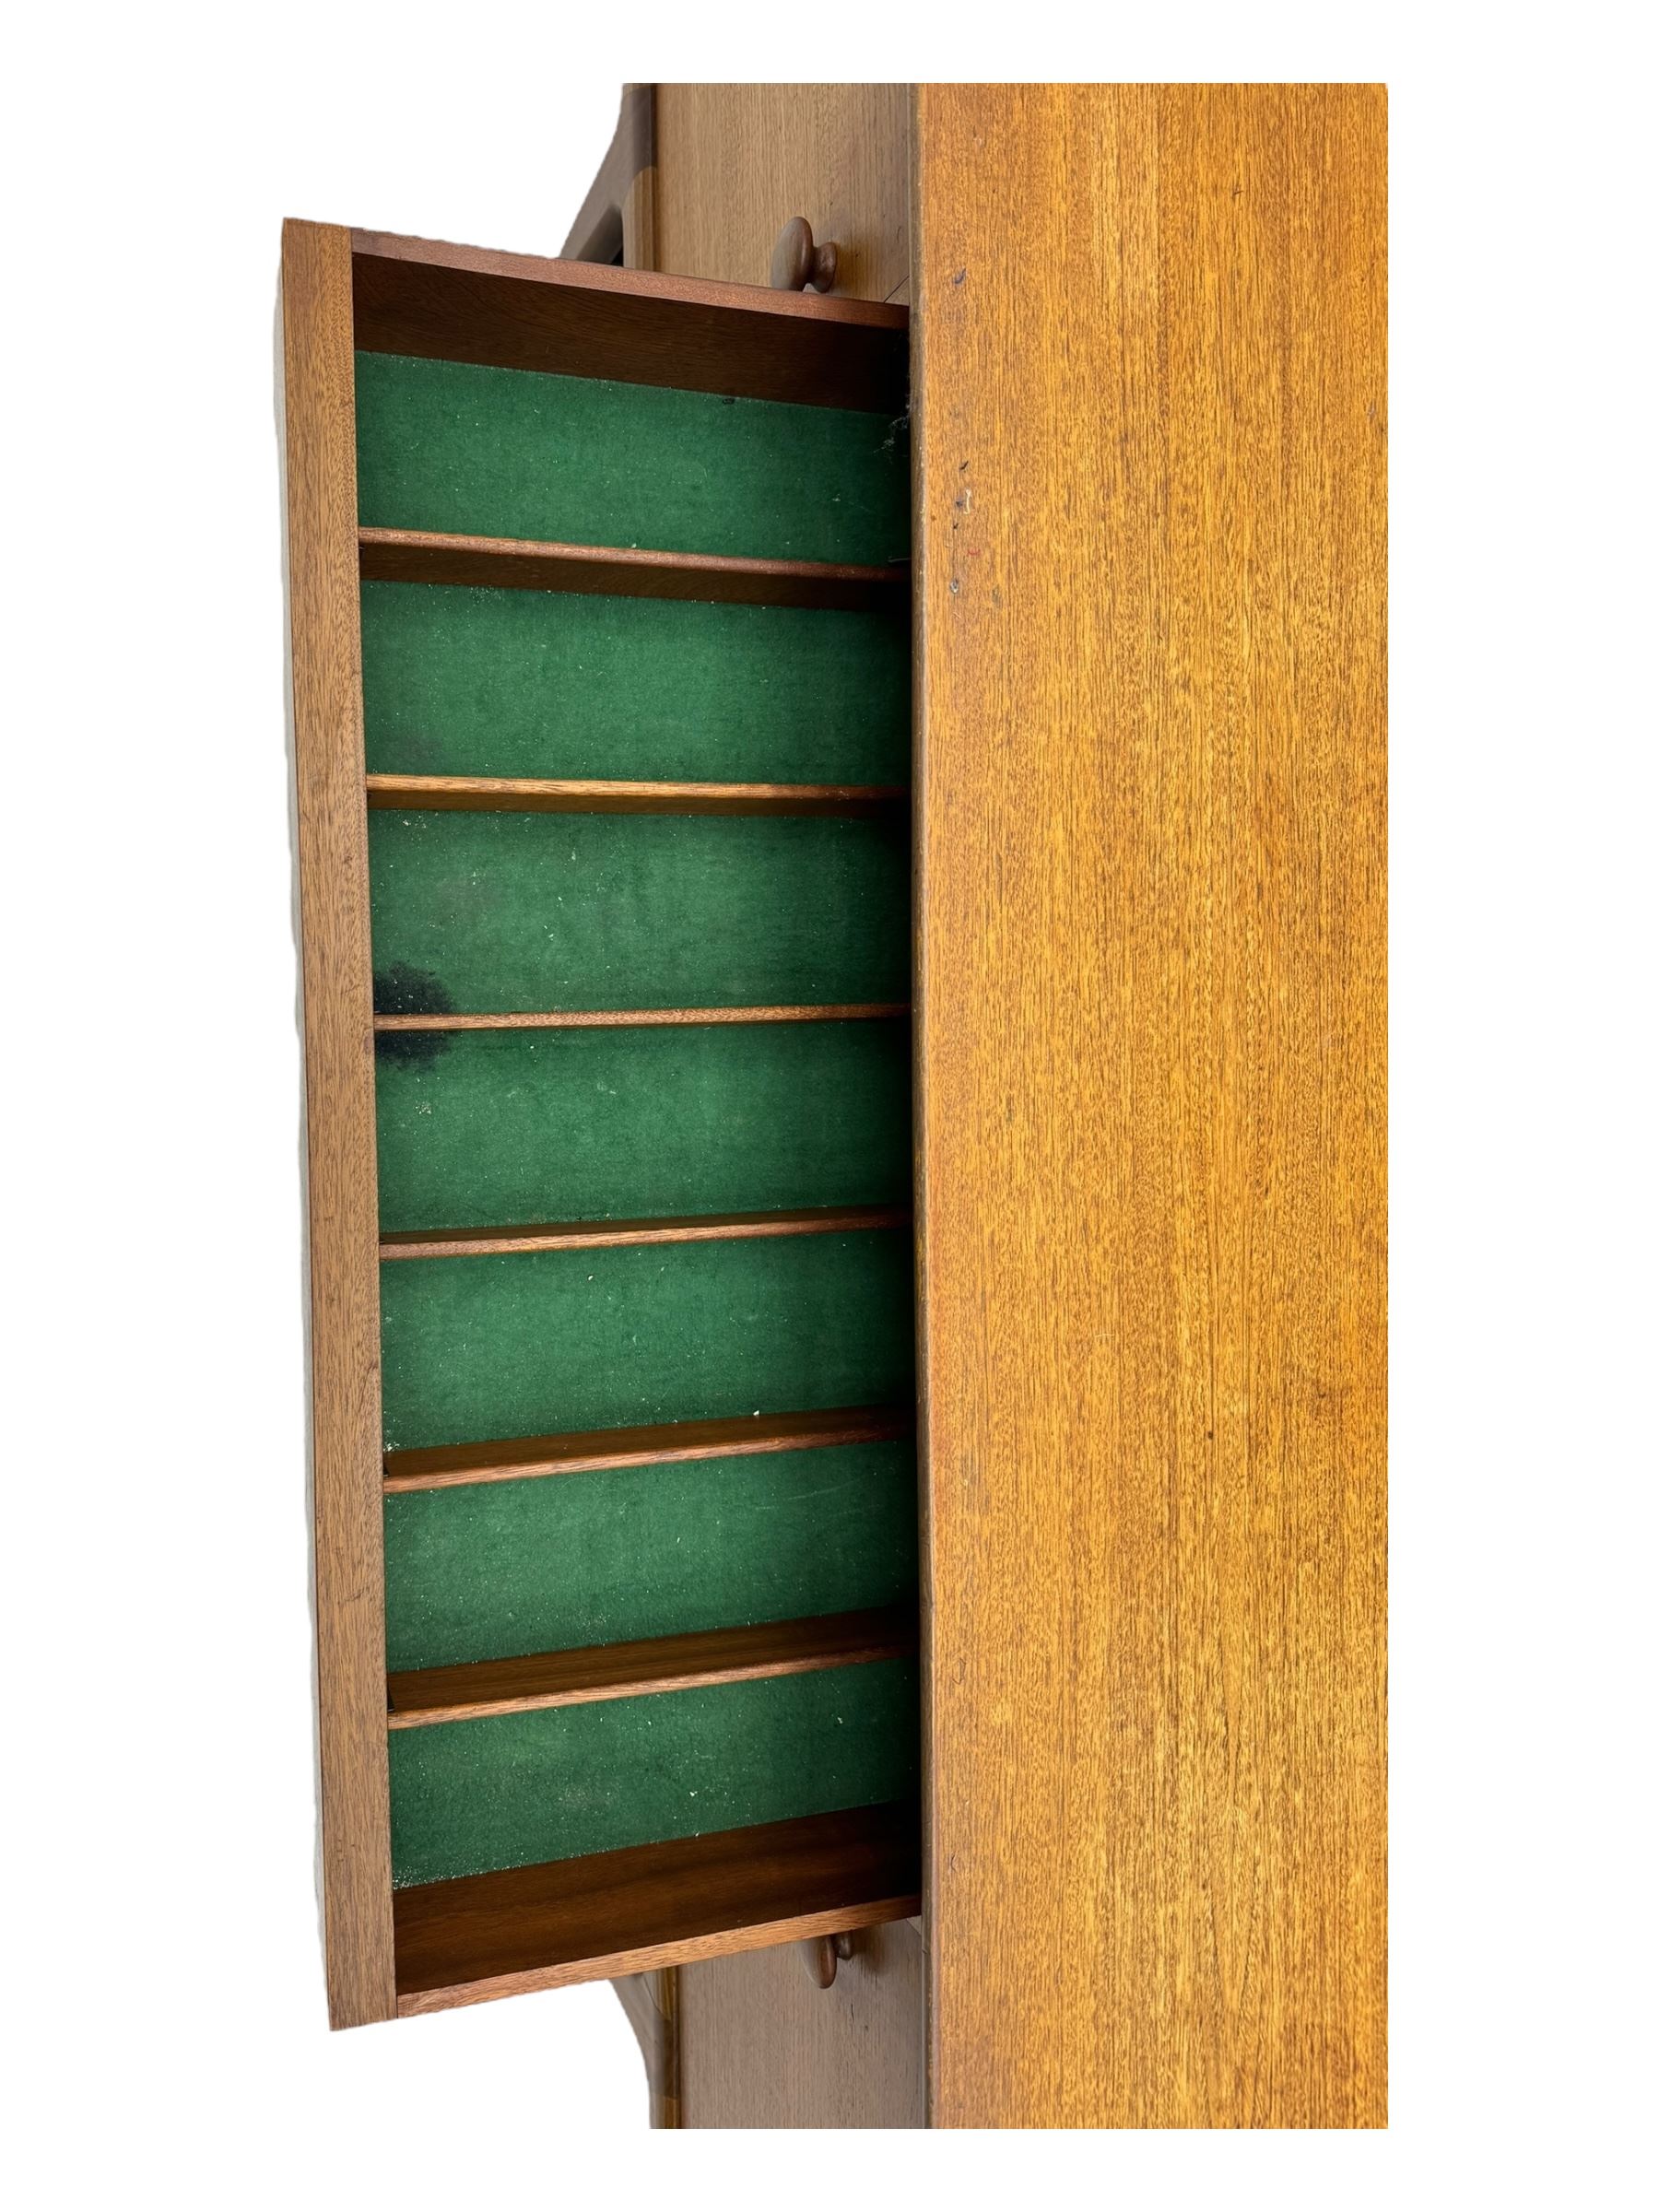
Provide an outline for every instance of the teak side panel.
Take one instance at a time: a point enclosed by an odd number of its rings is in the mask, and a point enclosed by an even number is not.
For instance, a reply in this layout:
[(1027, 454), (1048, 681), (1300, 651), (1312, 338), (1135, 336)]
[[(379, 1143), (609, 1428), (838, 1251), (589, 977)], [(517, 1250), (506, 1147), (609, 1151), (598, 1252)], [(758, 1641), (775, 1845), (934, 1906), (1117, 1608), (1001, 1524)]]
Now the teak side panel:
[(677, 1970), (677, 2013), (679, 2106), (669, 2124), (700, 2128), (920, 2128), (925, 2124), (922, 1942), (913, 1923), (900, 1919), (858, 1932), (829, 1990), (816, 1985), (807, 1970), (805, 1947), (797, 1943), (688, 1964)]
[(924, 1643), (931, 1688), (927, 1835), (932, 2119), (951, 2125), (1379, 2125), (1384, 2121), (1384, 96), (1380, 87), (924, 87), (917, 99), (920, 995), (917, 1015), (926, 1444)]
[(309, 1221), (312, 1430), (324, 1932), (331, 2024), (342, 2028), (395, 2015), (385, 1713), (374, 1074), (359, 612), (350, 233), (342, 229), (290, 221), (284, 228), (282, 275), (289, 595), (305, 1056)]
[(648, 236), (650, 193), (654, 168), (654, 87), (648, 84), (624, 84), (617, 128), (595, 177), (561, 249), (561, 256), (608, 265), (621, 256), (621, 265), (629, 269), (655, 267)]
[(662, 84), (655, 87), (656, 136), (653, 241), (657, 267), (692, 276), (767, 287), (774, 245), (786, 220), (806, 217), (819, 242), (836, 241), (840, 254), (834, 297), (888, 301), (908, 279), (908, 87), (891, 84)]
[(611, 1983), (635, 2032), (646, 2071), (652, 2128), (672, 2128), (681, 2126), (681, 2073), (679, 2019), (680, 1988), (678, 1969), (667, 1968), (614, 1977)]

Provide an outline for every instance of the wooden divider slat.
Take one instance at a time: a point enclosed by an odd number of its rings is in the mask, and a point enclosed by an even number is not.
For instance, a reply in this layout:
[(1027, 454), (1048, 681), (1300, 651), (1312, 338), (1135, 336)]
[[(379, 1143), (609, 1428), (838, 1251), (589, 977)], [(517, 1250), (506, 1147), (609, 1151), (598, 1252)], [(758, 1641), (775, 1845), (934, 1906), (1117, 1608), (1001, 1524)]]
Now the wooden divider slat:
[(667, 1464), (887, 1441), (911, 1434), (915, 1416), (911, 1406), (884, 1406), (663, 1423), (465, 1444), (406, 1449), (385, 1453), (383, 1488), (387, 1494), (654, 1464)]
[(623, 1246), (847, 1232), (900, 1227), (912, 1218), (910, 1206), (813, 1206), (785, 1210), (535, 1224), (494, 1228), (382, 1231), (379, 1254), (382, 1260), (467, 1256), (544, 1251), (602, 1249)]
[(359, 532), (359, 572), (363, 581), (417, 582), (850, 611), (878, 609), (901, 612), (909, 603), (910, 564), (870, 566), (601, 547), (363, 526)]
[(915, 1806), (900, 1803), (830, 1813), (406, 1888), (395, 1893), (397, 2011), (408, 2015), (851, 1930), (912, 1916), (919, 1909), (918, 1822)]
[(632, 1009), (467, 1014), (375, 1015), (374, 1029), (380, 1032), (546, 1029), (549, 1030), (852, 1020), (897, 1018), (910, 1015), (909, 1003)]
[(888, 812), (908, 806), (910, 794), (904, 786), (524, 779), (371, 773), (366, 778), (367, 802), (371, 808), (419, 811), (483, 811), (725, 816), (860, 816)]
[(917, 1649), (917, 1619), (914, 1606), (867, 1610), (393, 1673), (387, 1677), (388, 1726), (396, 1729), (458, 1722), (851, 1666), (906, 1655)]
[(909, 312), (901, 306), (525, 255), (359, 229), (352, 233), (356, 341), (361, 349), (724, 394), (727, 395), (901, 415), (907, 404)]

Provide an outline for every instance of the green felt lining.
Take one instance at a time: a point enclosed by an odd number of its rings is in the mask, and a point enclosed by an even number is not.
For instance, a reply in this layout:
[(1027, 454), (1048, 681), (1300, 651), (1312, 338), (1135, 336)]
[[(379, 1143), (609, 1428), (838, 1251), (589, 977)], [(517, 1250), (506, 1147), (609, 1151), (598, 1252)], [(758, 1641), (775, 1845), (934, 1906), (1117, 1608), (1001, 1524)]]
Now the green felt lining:
[(912, 1245), (908, 1231), (880, 1231), (387, 1263), (381, 1267), (383, 1430), (388, 1450), (657, 1422), (900, 1402), (912, 1393)]
[(913, 1445), (907, 1440), (722, 1460), (651, 1465), (392, 1496), (384, 1505), (389, 1667), (417, 1668), (896, 1605), (915, 1589), (916, 1513)]
[[(466, 814), (375, 809), (370, 816), (371, 923), (381, 1010), (485, 1012), (901, 1001), (910, 995), (908, 825), (892, 820)], [(902, 1201), (910, 1185), (909, 1026), (898, 1022), (382, 1036), (376, 1059), (381, 1218), (386, 1230)], [(362, 587), (363, 694), (371, 772), (901, 784), (909, 779), (909, 636), (900, 617), (371, 582)], [(663, 1421), (910, 1400), (913, 1393), (912, 1240), (901, 1230), (392, 1263), (382, 1267), (383, 1432), (391, 1449)], [(388, 1664), (397, 1669), (902, 1603), (916, 1585), (914, 1446), (907, 1441), (507, 1482), (394, 1496), (384, 1508)], [(812, 560), (902, 561), (910, 545), (905, 425), (882, 417), (364, 354), (357, 359), (359, 517), (366, 525)], [(916, 1666), (906, 1660), (390, 1734), (394, 1877), (402, 1885), (913, 1796), (919, 1770)]]
[(369, 818), (373, 949), (377, 975), (399, 967), (437, 982), (453, 1009), (479, 1012), (903, 1001), (908, 995), (909, 836), (904, 824), (877, 818), (574, 815), (373, 810)]
[(550, 1031), (469, 1031), (442, 1038), (427, 1059), (378, 1058), (376, 1077), (381, 1223), (390, 1230), (767, 1209), (804, 1206), (908, 1202), (911, 1183), (909, 1027), (900, 1021), (853, 1022)]
[(668, 602), (597, 595), (369, 582), (362, 586), (363, 685), (368, 768), (371, 772), (565, 778), (904, 784), (910, 780), (909, 628), (902, 618), (880, 614)]
[(909, 558), (908, 455), (905, 422), (883, 416), (404, 357), (359, 353), (356, 371), (359, 519), (364, 525), (703, 553), (876, 564)]
[(395, 1730), (389, 1735), (394, 1878), (398, 1887), (912, 1796), (920, 1772), (916, 1666), (904, 1659), (483, 1720)]

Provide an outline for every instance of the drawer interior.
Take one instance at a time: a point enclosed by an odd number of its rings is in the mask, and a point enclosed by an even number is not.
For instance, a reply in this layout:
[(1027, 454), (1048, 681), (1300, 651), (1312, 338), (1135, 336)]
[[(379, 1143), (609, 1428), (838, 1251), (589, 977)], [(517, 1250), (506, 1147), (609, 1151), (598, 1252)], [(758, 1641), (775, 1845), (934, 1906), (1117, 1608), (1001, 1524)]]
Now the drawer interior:
[(902, 406), (790, 397), (758, 353), (748, 392), (665, 382), (660, 347), (636, 382), (613, 347), (599, 376), (401, 350), (371, 324), (356, 369), (363, 690), (376, 1053), (388, 1728), (400, 2002), (406, 2009), (617, 1969), (674, 1931), (716, 1949), (844, 1908), (845, 1924), (913, 1909), (918, 1747), (912, 1241), (911, 1229), (908, 463)]

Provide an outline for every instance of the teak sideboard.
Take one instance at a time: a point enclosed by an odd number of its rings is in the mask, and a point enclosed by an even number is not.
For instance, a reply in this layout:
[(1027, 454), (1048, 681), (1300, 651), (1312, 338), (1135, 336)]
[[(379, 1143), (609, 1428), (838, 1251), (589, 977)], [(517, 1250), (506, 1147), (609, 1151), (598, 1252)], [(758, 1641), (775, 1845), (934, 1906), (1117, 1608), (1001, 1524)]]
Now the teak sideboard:
[(1373, 86), (629, 87), (616, 142), (559, 260), (292, 221), (282, 241), (286, 465), (309, 1182), (312, 1448), (324, 1929), (330, 2018), (337, 2027), (611, 1978), (643, 2048), (659, 2125), (1375, 2126), (1385, 2124), (1385, 96)]

